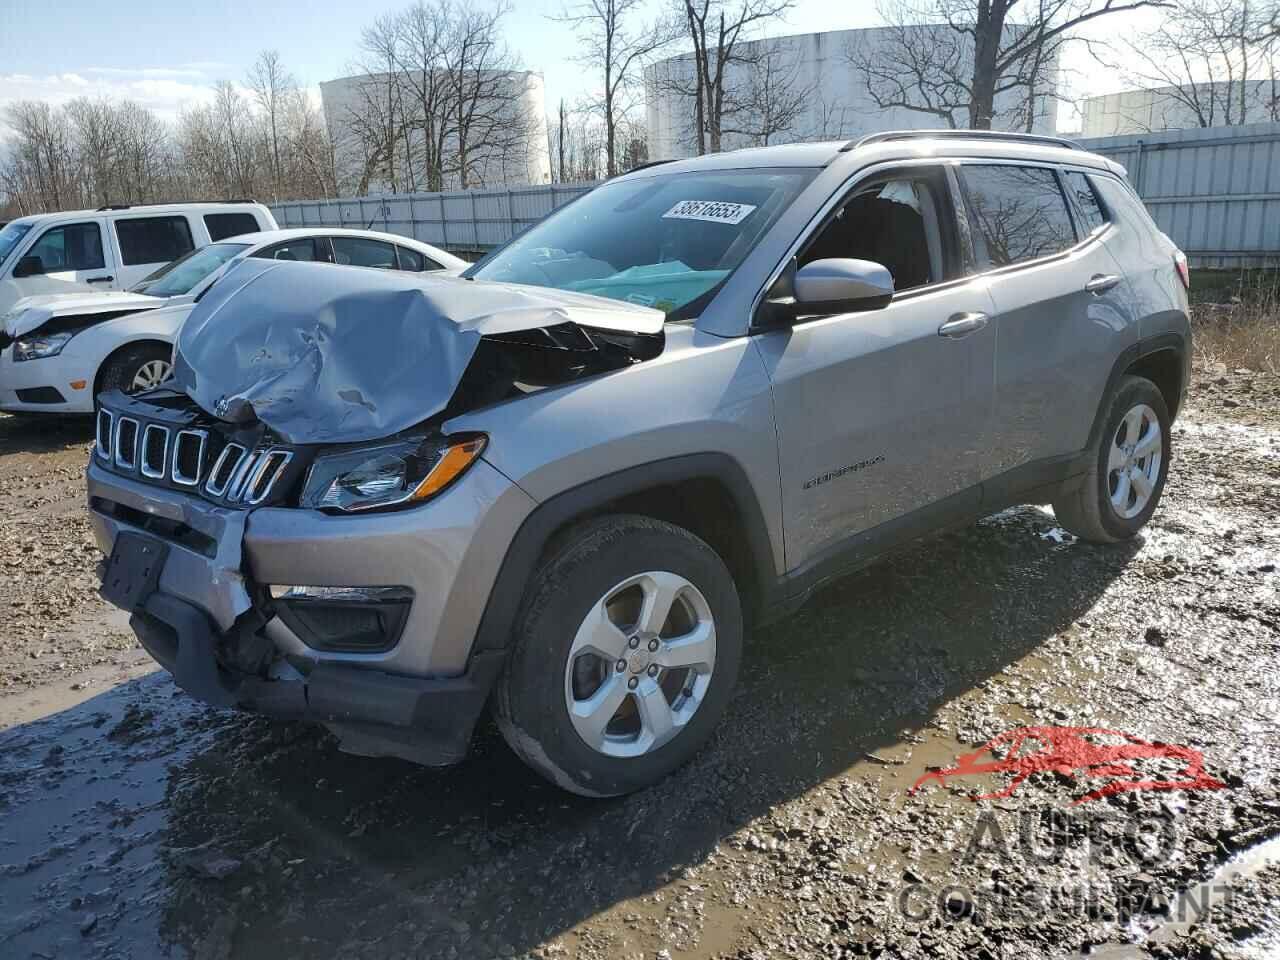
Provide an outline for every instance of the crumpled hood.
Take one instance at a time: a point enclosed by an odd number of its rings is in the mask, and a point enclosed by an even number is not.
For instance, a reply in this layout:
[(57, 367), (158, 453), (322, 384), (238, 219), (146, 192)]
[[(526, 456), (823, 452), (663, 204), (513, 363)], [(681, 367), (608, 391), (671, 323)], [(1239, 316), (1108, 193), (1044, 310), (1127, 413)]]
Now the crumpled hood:
[(104, 313), (137, 312), (165, 306), (167, 299), (125, 292), (83, 292), (30, 296), (17, 301), (11, 309), (3, 315), (3, 333), (13, 339), (38, 329), (53, 318), (71, 315), (93, 316)]
[(657, 310), (553, 289), (296, 262), (249, 259), (238, 264), (201, 300), (183, 326), (175, 350), (174, 384), (212, 415), (236, 422), (256, 417), (291, 443), (340, 443), (380, 439), (415, 425), (446, 408), (482, 337), (569, 324), (616, 333), (656, 334), (662, 330), (665, 315)]

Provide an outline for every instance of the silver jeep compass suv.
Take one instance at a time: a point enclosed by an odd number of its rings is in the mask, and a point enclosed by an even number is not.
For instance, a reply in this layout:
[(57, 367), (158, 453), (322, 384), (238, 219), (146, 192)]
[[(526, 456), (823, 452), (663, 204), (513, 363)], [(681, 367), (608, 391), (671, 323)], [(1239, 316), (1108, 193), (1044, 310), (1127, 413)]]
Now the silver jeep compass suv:
[(176, 345), (174, 380), (148, 394), (102, 394), (87, 494), (104, 562), (102, 594), (128, 611), (141, 642), (187, 692), (207, 702), (324, 723), (349, 751), (439, 764), (459, 760), (487, 703), (516, 753), (562, 788), (587, 795), (616, 795), (651, 784), (689, 758), (708, 738), (732, 693), (747, 627), (791, 610), (819, 585), (913, 538), (1023, 502), (1052, 503), (1060, 523), (1092, 542), (1132, 538), (1156, 509), (1170, 460), (1170, 425), (1186, 389), (1190, 350), (1184, 257), (1153, 223), (1115, 163), (1051, 138), (971, 132), (877, 134), (855, 142), (766, 147), (649, 166), (609, 181), (475, 264), (461, 278), (249, 260), (223, 277), (192, 313)]

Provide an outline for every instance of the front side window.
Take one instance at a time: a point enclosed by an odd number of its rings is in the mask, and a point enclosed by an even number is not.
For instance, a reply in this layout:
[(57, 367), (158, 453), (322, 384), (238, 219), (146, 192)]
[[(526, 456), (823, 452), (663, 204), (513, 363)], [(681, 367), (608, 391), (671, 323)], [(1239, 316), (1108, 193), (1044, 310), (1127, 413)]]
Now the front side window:
[(653, 307), (665, 312), (669, 320), (687, 319), (697, 314), (817, 172), (809, 169), (756, 169), (671, 174), (606, 183), (546, 219), (466, 271), (467, 277), (564, 289)]
[(3, 263), (32, 228), (32, 223), (8, 223), (0, 232), (0, 263)]
[(331, 237), (336, 263), (340, 264), (393, 270), (397, 268), (395, 249), (392, 244), (360, 237), (342, 236)]
[(249, 213), (241, 212), (237, 213), (226, 213), (206, 214), (203, 219), (212, 243), (230, 237), (258, 232), (261, 228), (254, 216)]
[(40, 265), (39, 273), (50, 273), (101, 269), (105, 267), (100, 228), (97, 223), (77, 223), (55, 227), (45, 232), (27, 253), (24, 258), (38, 258)]
[(1089, 178), (1084, 173), (1077, 171), (1068, 171), (1064, 175), (1067, 191), (1073, 203), (1083, 231), (1088, 236), (1107, 224), (1108, 219)]
[(1074, 245), (1076, 238), (1067, 205), (1055, 172), (1048, 168), (1011, 165), (975, 165), (964, 165), (961, 170), (979, 266), (1001, 267), (1059, 253)]
[(190, 227), (185, 217), (180, 216), (133, 218), (116, 220), (115, 227), (123, 264), (127, 266), (169, 262), (190, 252), (194, 249)]
[(893, 278), (895, 291), (903, 291), (945, 279), (942, 223), (939, 212), (946, 207), (938, 201), (934, 185), (925, 177), (902, 177), (859, 186), (833, 217), (817, 234), (797, 259), (800, 266), (819, 259), (850, 258), (872, 261), (886, 266)]
[(248, 248), (248, 244), (215, 243), (196, 250), (160, 268), (132, 287), (130, 291), (158, 297), (172, 297), (184, 295), (231, 259)]

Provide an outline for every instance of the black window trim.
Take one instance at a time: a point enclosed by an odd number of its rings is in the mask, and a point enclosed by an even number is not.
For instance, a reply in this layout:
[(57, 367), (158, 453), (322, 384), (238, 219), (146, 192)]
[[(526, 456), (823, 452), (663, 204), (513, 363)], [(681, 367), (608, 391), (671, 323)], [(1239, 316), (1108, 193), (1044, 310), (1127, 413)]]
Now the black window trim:
[[(791, 264), (831, 220), (846, 201), (865, 185), (899, 176), (906, 178), (913, 172), (927, 171), (941, 181), (950, 202), (938, 197), (938, 216), (949, 223), (954, 235), (949, 241), (944, 237), (944, 258), (957, 260), (948, 268), (960, 268), (954, 277), (895, 293), (890, 303), (881, 309), (889, 309), (893, 304), (972, 282), (973, 275), (965, 273), (965, 256), (972, 251), (968, 244), (968, 224), (960, 225), (961, 199), (955, 195), (956, 184), (951, 173), (957, 162), (955, 158), (941, 157), (920, 157), (890, 160), (855, 171), (836, 188), (793, 242), (787, 253), (758, 292), (753, 303), (748, 335), (776, 329), (774, 325), (759, 320), (760, 312), (771, 290)], [(847, 314), (828, 314), (796, 322), (797, 326), (818, 320)]]
[[(398, 272), (427, 273), (433, 272), (443, 269), (443, 265), (439, 263), (424, 253), (401, 243), (394, 243), (397, 268)], [(423, 260), (425, 267), (421, 270), (412, 270), (401, 265), (401, 251), (414, 254)]]
[[(85, 268), (84, 272), (92, 270), (105, 270), (110, 269), (103, 233), (103, 221), (95, 219), (86, 220), (72, 220), (55, 223), (48, 226), (26, 248), (17, 258), (9, 269), (9, 273), (11, 277), (19, 262), (30, 254), (44, 237), (55, 230), (63, 229), (73, 226), (92, 225), (97, 227), (99, 232), (99, 243), (103, 256), (103, 264), (99, 267)], [(78, 268), (70, 272), (82, 272)], [(47, 272), (40, 276), (47, 275)]]
[[(979, 271), (975, 259), (975, 269), (968, 279), (995, 277), (1065, 259), (1107, 236), (1115, 225), (1114, 217), (1109, 220), (1105, 228), (1081, 238), (1073, 206), (1065, 191), (1062, 174), (1063, 169), (1077, 170), (1091, 176), (1102, 172), (1091, 168), (1085, 168), (1053, 161), (1004, 158), (965, 157), (956, 159), (956, 167), (997, 165), (1035, 167), (1053, 170), (1071, 221), (1076, 241), (1072, 246), (1058, 252), (1033, 259)], [(965, 214), (967, 220), (969, 199), (963, 176), (957, 172), (957, 179), (964, 194)], [(976, 229), (971, 219), (967, 224), (970, 232)]]

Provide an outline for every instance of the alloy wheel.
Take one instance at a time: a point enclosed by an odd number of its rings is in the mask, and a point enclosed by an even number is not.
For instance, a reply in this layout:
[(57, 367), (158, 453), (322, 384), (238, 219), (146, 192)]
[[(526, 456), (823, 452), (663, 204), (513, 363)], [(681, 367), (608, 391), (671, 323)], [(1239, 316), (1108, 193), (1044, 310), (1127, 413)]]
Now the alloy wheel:
[(169, 378), (172, 373), (172, 365), (168, 360), (154, 359), (144, 363), (139, 367), (130, 384), (128, 392), (132, 394), (142, 392), (158, 386)]
[(569, 716), (578, 735), (593, 750), (613, 757), (635, 757), (654, 751), (677, 735), (700, 707), (709, 688), (715, 665), (716, 629), (710, 606), (701, 592), (687, 578), (671, 572), (653, 571), (635, 575), (613, 587), (591, 607), (576, 634), (567, 659), (564, 691)]
[(1108, 456), (1107, 477), (1109, 497), (1116, 514), (1123, 519), (1131, 519), (1141, 513), (1149, 503), (1160, 475), (1163, 450), (1163, 441), (1160, 423), (1155, 411), (1148, 404), (1138, 404), (1129, 410), (1121, 420), (1113, 437)]

